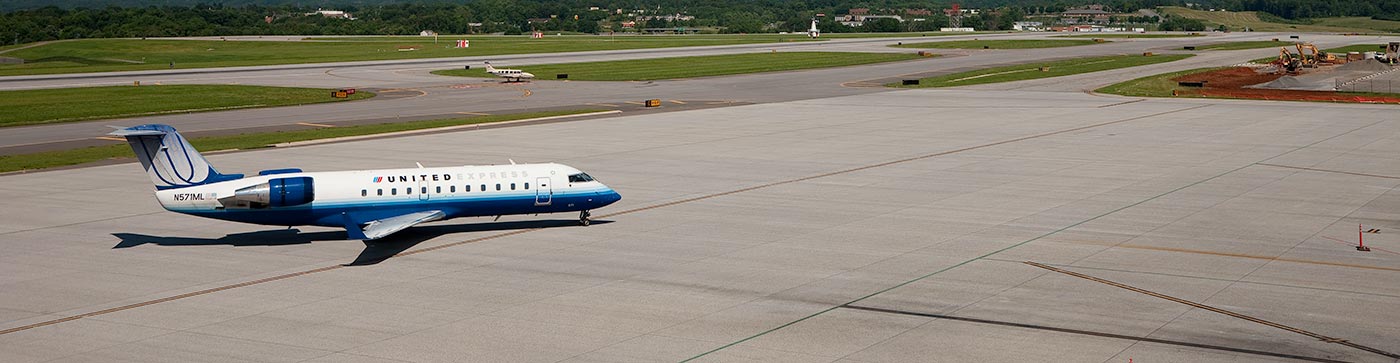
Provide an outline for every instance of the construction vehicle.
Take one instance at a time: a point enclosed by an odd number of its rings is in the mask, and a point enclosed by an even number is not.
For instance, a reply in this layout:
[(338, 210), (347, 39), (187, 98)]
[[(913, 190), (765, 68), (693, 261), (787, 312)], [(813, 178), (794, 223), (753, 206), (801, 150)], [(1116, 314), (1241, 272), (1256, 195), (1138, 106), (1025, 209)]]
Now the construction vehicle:
[(1299, 43), (1295, 45), (1298, 51), (1298, 55), (1303, 66), (1307, 68), (1313, 68), (1317, 67), (1319, 63), (1325, 62), (1330, 63), (1335, 63), (1338, 59), (1333, 55), (1320, 50), (1313, 43)]
[(1389, 42), (1386, 48), (1384, 56), (1384, 61), (1393, 64), (1400, 62), (1400, 42)]
[(1297, 49), (1297, 54), (1290, 53), (1289, 47), (1285, 46), (1279, 49), (1280, 54), (1278, 58), (1272, 62), (1277, 68), (1277, 73), (1298, 74), (1302, 68), (1315, 68), (1322, 63), (1336, 64), (1346, 62), (1338, 59), (1335, 55), (1321, 50), (1311, 43), (1298, 43), (1293, 47)]
[(1296, 57), (1289, 51), (1288, 47), (1280, 47), (1279, 50), (1280, 53), (1277, 59), (1270, 64), (1275, 65), (1276, 73), (1281, 74), (1298, 74), (1302, 64), (1301, 57)]

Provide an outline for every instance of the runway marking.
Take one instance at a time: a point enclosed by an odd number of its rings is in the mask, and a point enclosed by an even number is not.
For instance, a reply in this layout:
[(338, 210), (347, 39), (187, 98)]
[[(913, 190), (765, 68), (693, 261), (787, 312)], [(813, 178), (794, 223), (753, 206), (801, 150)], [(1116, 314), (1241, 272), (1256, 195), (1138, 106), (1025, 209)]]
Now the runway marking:
[(125, 139), (121, 138), (106, 136), (102, 136), (100, 137), (95, 137), (94, 139), (104, 140), (115, 141), (125, 141)]
[(299, 125), (315, 127), (330, 128), (335, 127), (337, 127), (333, 125), (302, 122), (298, 122), (297, 125)]
[(669, 102), (671, 102), (675, 104), (683, 105), (687, 103), (679, 100), (669, 100)]
[(1258, 355), (1308, 361), (1332, 363), (1338, 363), (1343, 361), (1295, 355), (1284, 353), (1262, 351), (1223, 346), (1161, 339), (1076, 329), (1021, 323), (938, 314), (914, 312), (910, 311), (851, 305), (844, 305), (843, 308), (855, 310), (922, 317), (1013, 327), (1101, 337), (1190, 347)]
[(618, 106), (614, 104), (602, 103), (585, 103), (585, 105), (591, 105), (607, 107), (618, 107)]
[(428, 92), (418, 89), (406, 88), (408, 89), (397, 89), (381, 90), (378, 92), (382, 94), (387, 93), (415, 92), (417, 92), (420, 94), (411, 96), (404, 97), (401, 99), (415, 98), (424, 96), (428, 94)]
[(1062, 269), (1026, 260), (1024, 264), (1054, 272), (1087, 280), (1174, 302), (1185, 305), (1275, 328), (1315, 338), (1324, 342), (1338, 344), (1396, 359), (1400, 359), (1400, 354), (1393, 353), (1353, 342), (1343, 339), (1324, 335), (1282, 324), (1203, 304), (1108, 280), (1080, 273)]
[(532, 91), (528, 89), (524, 89), (521, 97), (524, 98), (531, 96), (533, 93)]
[(1314, 168), (1293, 166), (1264, 163), (1259, 163), (1256, 165), (1293, 169), (1318, 172), (1342, 174), (1360, 176), (1390, 179), (1400, 179), (1398, 176), (1393, 176), (1344, 171)]
[[(1071, 128), (956, 149), (932, 153), (809, 176), (775, 182), (640, 207), (598, 216), (602, 218), (618, 216), (762, 189), (904, 163), (976, 150), (1045, 137), (1076, 132), (1088, 129), (1133, 121), (1203, 108), (1211, 104), (1197, 106)], [(345, 265), (333, 265), (324, 267), (267, 278), (218, 287), (81, 314), (8, 329), (0, 331), (0, 335), (131, 309), (201, 295), (339, 269)], [(494, 239), (534, 232), (545, 228), (534, 228), (513, 231), (404, 252), (385, 257), (385, 259), (410, 255)], [(688, 359), (688, 361), (743, 342), (835, 309), (840, 306), (834, 306), (830, 308), (739, 341), (734, 342)], [(847, 303), (852, 304), (876, 295), (970, 262), (975, 259), (952, 266), (931, 274), (889, 288)], [(977, 259), (1007, 250), (1034, 240), (1033, 239), (982, 256)], [(1061, 229), (1067, 229), (1106, 215), (1106, 214)], [(1058, 230), (1035, 239), (1058, 232)], [(1204, 180), (1190, 185), (1200, 184)]]
[(488, 116), (491, 115), (487, 113), (473, 112), (454, 112), (457, 114), (475, 115), (480, 116)]
[(639, 101), (625, 101), (624, 103), (636, 105), (644, 105), (644, 103)]

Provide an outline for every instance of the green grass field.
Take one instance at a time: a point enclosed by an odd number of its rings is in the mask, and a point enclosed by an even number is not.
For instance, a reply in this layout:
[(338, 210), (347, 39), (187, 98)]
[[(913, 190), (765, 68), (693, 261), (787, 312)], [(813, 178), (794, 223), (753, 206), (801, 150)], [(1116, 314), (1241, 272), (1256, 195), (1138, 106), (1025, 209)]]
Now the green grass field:
[(1175, 38), (1200, 37), (1204, 36), (1204, 34), (1176, 33), (1110, 33), (1106, 34), (1096, 34), (1074, 35), (1062, 35), (1056, 37), (1069, 38), (1106, 38), (1110, 39), (1117, 38)]
[(1297, 43), (1286, 41), (1240, 41), (1238, 42), (1232, 42), (1212, 44), (1197, 46), (1197, 50), (1235, 50), (1252, 49), (1288, 46), (1292, 46)]
[(1368, 52), (1379, 52), (1383, 53), (1385, 45), (1383, 44), (1360, 44), (1324, 50), (1326, 52), (1331, 53), (1344, 54), (1350, 52), (1359, 52), (1363, 53)]
[(345, 99), (332, 98), (329, 89), (275, 87), (234, 85), (146, 85), (142, 86), (119, 86), (0, 91), (0, 127), (68, 122), (97, 119), (129, 117), (162, 114), (213, 111), (242, 108), (268, 107), (354, 100), (372, 97), (373, 93), (359, 92)]
[[(514, 67), (533, 74), (542, 79), (554, 79), (556, 74), (568, 74), (568, 80), (607, 81), (634, 81), (714, 76), (779, 71), (846, 66), (917, 59), (922, 58), (916, 54), (889, 53), (813, 52), (776, 52), (727, 55), (703, 56), (577, 63), (535, 65)], [(458, 69), (433, 71), (434, 74), (451, 76), (490, 77), (484, 69)]]
[[(394, 123), (275, 132), (241, 134), (237, 135), (193, 138), (188, 141), (200, 151), (207, 152), (223, 150), (264, 148), (276, 144), (289, 142), (375, 134), (471, 124), (499, 122), (553, 116), (570, 115), (606, 111), (601, 109), (571, 110), (496, 115), (461, 118)], [(128, 144), (117, 144), (58, 151), (0, 156), (0, 173), (22, 170), (34, 170), (81, 164), (113, 158), (124, 159), (133, 158), (132, 151)]]
[[(542, 39), (532, 39), (528, 36), (440, 36), (435, 44), (432, 37), (405, 36), (392, 37), (312, 38), (318, 41), (224, 41), (152, 39), (88, 39), (58, 42), (4, 53), (3, 56), (23, 58), (28, 63), (17, 65), (0, 65), (0, 76), (17, 75), (197, 68), (331, 62), (478, 56), (606, 50), (817, 41), (822, 39), (909, 36), (963, 35), (968, 33), (845, 33), (824, 35), (815, 41), (804, 34), (701, 35), (659, 35), (653, 36), (631, 35), (609, 36), (587, 35), (546, 36)], [(455, 48), (457, 38), (470, 40), (470, 48)], [(415, 48), (411, 52), (400, 49)]]
[(1202, 68), (1147, 76), (1097, 89), (1094, 92), (1134, 97), (1173, 97), (1173, 91), (1180, 89), (1178, 83), (1171, 79), (1187, 75), (1218, 70), (1224, 68)]
[[(1055, 77), (1175, 61), (1193, 56), (1185, 53), (1184, 55), (1162, 55), (1152, 56), (1128, 55), (1093, 57), (991, 68), (925, 78), (921, 79), (919, 85), (909, 86), (893, 83), (886, 85), (893, 87), (918, 88), (947, 87), (1006, 82)], [(1048, 71), (1040, 71), (1044, 67), (1048, 67)]]
[(1400, 22), (1394, 21), (1377, 20), (1366, 17), (1340, 17), (1312, 19), (1287, 23), (1264, 20), (1275, 18), (1267, 15), (1262, 16), (1255, 12), (1206, 11), (1189, 9), (1181, 7), (1165, 6), (1157, 8), (1163, 14), (1180, 16), (1205, 21), (1211, 29), (1219, 25), (1225, 25), (1232, 30), (1243, 30), (1247, 28), (1257, 31), (1282, 32), (1297, 31), (1301, 32), (1388, 33), (1400, 32)]
[(935, 42), (908, 43), (900, 45), (890, 45), (894, 47), (921, 49), (1018, 49), (1047, 48), (1091, 45), (1097, 43), (1091, 40), (1065, 39), (1063, 40), (978, 40)]

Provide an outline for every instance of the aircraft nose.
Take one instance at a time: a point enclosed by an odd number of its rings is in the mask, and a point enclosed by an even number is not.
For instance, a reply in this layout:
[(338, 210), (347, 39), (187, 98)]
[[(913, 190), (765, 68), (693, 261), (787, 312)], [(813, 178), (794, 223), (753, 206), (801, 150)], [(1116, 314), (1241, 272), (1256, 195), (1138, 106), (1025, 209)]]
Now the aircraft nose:
[(621, 199), (621, 195), (611, 188), (607, 188), (605, 191), (598, 192), (598, 197), (599, 207), (609, 205), (615, 203)]

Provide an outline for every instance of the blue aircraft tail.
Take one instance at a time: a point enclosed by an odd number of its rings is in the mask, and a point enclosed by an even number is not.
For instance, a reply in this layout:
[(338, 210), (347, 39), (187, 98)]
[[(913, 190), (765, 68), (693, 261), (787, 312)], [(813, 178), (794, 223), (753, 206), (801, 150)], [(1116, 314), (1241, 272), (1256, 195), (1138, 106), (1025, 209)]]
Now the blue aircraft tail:
[(242, 178), (242, 174), (221, 174), (191, 145), (171, 126), (160, 124), (147, 124), (114, 131), (109, 135), (125, 137), (157, 189), (173, 189)]

